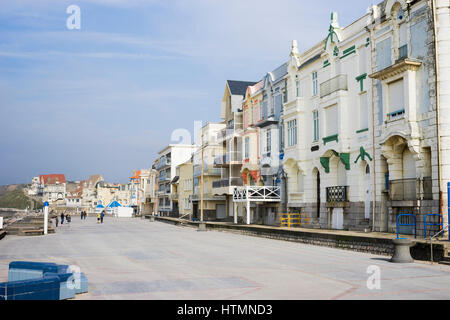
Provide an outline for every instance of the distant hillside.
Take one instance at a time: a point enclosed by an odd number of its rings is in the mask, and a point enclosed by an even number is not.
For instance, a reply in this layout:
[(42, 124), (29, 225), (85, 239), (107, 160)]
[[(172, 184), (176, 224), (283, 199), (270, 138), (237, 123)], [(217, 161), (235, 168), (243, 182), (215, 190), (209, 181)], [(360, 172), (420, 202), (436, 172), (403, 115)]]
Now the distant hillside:
[[(16, 186), (13, 188), (8, 188), (4, 194), (0, 196), (0, 208), (9, 208), (24, 209), (28, 207), (31, 209), (39, 209), (43, 207), (43, 203), (30, 198), (25, 194), (22, 186)], [(13, 186), (8, 186), (11, 187)]]

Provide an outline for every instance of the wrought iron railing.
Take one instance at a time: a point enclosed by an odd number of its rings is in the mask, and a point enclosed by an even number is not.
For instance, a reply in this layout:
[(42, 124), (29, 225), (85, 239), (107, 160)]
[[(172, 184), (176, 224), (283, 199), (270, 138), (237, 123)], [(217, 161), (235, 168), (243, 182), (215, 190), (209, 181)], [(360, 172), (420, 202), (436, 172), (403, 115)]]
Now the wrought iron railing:
[(347, 186), (332, 186), (334, 187), (330, 187), (326, 188), (326, 198), (328, 203), (335, 202), (348, 202), (348, 191), (349, 187)]
[(213, 188), (217, 189), (218, 188), (223, 188), (233, 186), (242, 186), (243, 184), (242, 180), (239, 178), (232, 178), (230, 179), (226, 179), (215, 181), (213, 183)]

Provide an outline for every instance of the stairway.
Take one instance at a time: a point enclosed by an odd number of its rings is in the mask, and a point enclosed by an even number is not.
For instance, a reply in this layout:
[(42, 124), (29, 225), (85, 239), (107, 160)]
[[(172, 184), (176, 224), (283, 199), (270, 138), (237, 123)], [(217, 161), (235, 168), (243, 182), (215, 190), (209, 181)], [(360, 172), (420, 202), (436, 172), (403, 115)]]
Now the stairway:
[[(20, 220), (14, 222), (6, 226), (5, 230), (8, 235), (30, 236), (33, 235), (44, 235), (44, 225), (43, 216), (39, 217), (26, 217)], [(54, 228), (51, 220), (49, 218), (48, 227), (48, 233), (56, 233)]]
[(441, 264), (450, 266), (450, 244), (445, 244), (444, 251), (445, 249), (445, 253), (443, 259), (438, 263)]

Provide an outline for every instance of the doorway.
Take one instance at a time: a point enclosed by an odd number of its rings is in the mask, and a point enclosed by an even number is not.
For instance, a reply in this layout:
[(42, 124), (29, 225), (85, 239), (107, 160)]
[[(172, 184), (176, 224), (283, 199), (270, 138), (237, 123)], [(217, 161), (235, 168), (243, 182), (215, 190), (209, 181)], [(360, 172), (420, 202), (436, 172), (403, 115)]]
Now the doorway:
[(343, 230), (344, 228), (344, 221), (343, 217), (344, 209), (342, 208), (333, 208), (332, 211), (332, 229), (339, 230)]

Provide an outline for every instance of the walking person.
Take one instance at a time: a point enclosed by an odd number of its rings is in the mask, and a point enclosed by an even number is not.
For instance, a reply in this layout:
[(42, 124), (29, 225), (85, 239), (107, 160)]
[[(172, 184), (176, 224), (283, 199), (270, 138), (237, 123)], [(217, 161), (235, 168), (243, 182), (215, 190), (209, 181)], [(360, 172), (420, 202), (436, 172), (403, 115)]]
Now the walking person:
[(57, 229), (59, 222), (59, 220), (57, 214), (55, 217), (55, 223)]
[(105, 215), (105, 211), (102, 211), (100, 218), (101, 219), (101, 223), (103, 224), (103, 220)]
[(97, 223), (100, 223), (100, 216), (101, 216), (100, 212), (98, 212), (97, 217)]
[(61, 216), (61, 225), (65, 224), (64, 223), (64, 212), (62, 212), (60, 218)]
[(86, 221), (87, 217), (87, 212), (85, 210), (84, 214), (84, 218)]

